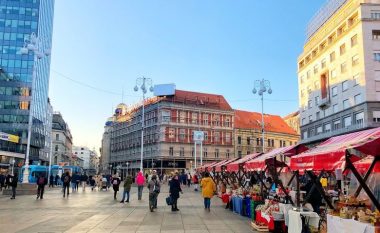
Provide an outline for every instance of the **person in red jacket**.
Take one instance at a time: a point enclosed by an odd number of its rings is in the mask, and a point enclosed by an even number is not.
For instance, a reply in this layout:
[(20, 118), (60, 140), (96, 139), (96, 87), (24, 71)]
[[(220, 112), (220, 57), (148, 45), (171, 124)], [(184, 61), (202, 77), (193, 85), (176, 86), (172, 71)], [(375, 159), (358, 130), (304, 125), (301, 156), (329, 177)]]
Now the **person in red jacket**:
[(145, 178), (142, 172), (140, 171), (137, 176), (136, 179), (136, 183), (138, 187), (138, 200), (141, 200), (142, 198), (142, 194), (145, 182)]
[(193, 176), (194, 191), (198, 191), (198, 185), (199, 183), (198, 174), (195, 173)]

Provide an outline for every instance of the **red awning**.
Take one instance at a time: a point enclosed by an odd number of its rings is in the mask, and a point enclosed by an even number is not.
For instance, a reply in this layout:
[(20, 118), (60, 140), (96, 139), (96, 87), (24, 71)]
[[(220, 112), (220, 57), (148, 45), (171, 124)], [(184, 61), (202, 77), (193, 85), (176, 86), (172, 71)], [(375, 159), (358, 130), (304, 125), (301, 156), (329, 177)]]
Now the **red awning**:
[(254, 154), (250, 154), (245, 156), (245, 157), (238, 159), (238, 160), (231, 163), (227, 165), (227, 171), (231, 172), (235, 172), (239, 170), (239, 165), (242, 164), (243, 164), (260, 155), (262, 154), (260, 153), (256, 153)]
[(197, 171), (200, 172), (213, 165), (218, 163), (218, 161), (214, 161), (216, 162), (209, 163), (197, 168)]
[(290, 146), (278, 148), (274, 149), (269, 152), (258, 157), (253, 159), (245, 164), (245, 169), (251, 171), (257, 171), (264, 170), (267, 164), (268, 160), (272, 159), (279, 155), (284, 155), (288, 157), (290, 157), (303, 152), (307, 150), (307, 147), (306, 147), (302, 145), (293, 145), (295, 146)]
[(376, 128), (374, 129), (366, 130), (362, 131), (339, 136), (333, 137), (315, 147), (303, 153), (292, 157), (290, 163), (290, 168), (293, 170), (315, 170), (319, 171), (321, 170), (332, 171), (345, 166), (345, 154), (347, 149), (353, 149), (358, 150), (350, 153), (359, 156), (358, 151), (369, 155), (380, 155), (380, 128)]
[(228, 160), (227, 160), (220, 164), (216, 165), (215, 166), (215, 172), (221, 172), (222, 170), (222, 166), (226, 166), (228, 164), (233, 162), (237, 160), (237, 158), (232, 159)]
[[(366, 173), (369, 169), (374, 159), (375, 158), (371, 156), (367, 156), (367, 157), (363, 159), (353, 163), (358, 172), (362, 174)], [(380, 173), (380, 163), (378, 162), (377, 162), (374, 167), (372, 172)]]
[(208, 169), (209, 171), (215, 167), (215, 166), (219, 166), (218, 165), (223, 163), (227, 161), (228, 160), (223, 160), (221, 161), (220, 161), (216, 163), (215, 163), (212, 165), (208, 167)]

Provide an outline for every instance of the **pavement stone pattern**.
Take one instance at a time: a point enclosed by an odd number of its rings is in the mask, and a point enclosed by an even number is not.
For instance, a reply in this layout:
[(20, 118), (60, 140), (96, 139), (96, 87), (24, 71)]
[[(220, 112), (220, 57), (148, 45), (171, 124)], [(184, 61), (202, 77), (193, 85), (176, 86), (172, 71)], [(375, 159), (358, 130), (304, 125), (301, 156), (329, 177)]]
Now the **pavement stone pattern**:
[(141, 201), (137, 201), (137, 188), (133, 187), (131, 191), (130, 203), (119, 203), (122, 193), (118, 193), (118, 201), (113, 201), (113, 190), (107, 191), (92, 191), (89, 187), (83, 192), (81, 188), (75, 193), (70, 193), (69, 198), (62, 198), (61, 189), (57, 188), (47, 190), (43, 200), (36, 200), (36, 196), (16, 196), (16, 200), (11, 200), (6, 196), (0, 196), (0, 233), (51, 233), (55, 232), (84, 233), (122, 232), (127, 233), (135, 232), (140, 233), (234, 233), (254, 232), (250, 226), (250, 220), (224, 209), (224, 205), (218, 197), (212, 198), (211, 212), (206, 211), (203, 206), (203, 199), (199, 192), (194, 192), (192, 188), (183, 187), (184, 193), (178, 201), (179, 212), (171, 212), (171, 207), (166, 205), (165, 199), (168, 195), (168, 189), (167, 184), (163, 184), (158, 200), (158, 209), (151, 214), (148, 207), (148, 197), (147, 188), (144, 188), (144, 193)]

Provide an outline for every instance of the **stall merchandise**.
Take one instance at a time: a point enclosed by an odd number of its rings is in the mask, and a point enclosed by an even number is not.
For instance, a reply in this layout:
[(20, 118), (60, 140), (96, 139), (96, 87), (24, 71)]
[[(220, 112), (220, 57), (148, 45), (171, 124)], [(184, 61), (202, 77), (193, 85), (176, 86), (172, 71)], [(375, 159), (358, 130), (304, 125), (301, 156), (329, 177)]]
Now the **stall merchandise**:
[(376, 227), (367, 223), (358, 222), (358, 221), (351, 219), (345, 219), (335, 216), (331, 215), (327, 215), (327, 233), (335, 233), (339, 232), (340, 233), (353, 233), (351, 232), (360, 233), (371, 233), (380, 232), (380, 231), (379, 227)]
[(302, 217), (305, 218), (312, 233), (313, 232), (318, 232), (319, 221), (320, 219), (319, 215), (317, 213), (308, 211), (301, 211), (289, 210), (288, 212), (289, 218), (288, 233), (302, 233), (303, 224), (302, 221)]

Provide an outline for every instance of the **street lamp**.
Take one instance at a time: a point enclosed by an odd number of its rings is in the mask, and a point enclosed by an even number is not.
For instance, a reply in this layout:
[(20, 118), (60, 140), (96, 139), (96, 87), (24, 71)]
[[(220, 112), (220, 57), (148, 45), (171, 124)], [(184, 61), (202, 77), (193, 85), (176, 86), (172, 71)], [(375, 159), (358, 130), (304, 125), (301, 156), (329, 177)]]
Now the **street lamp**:
[(262, 112), (262, 151), (264, 154), (265, 150), (265, 136), (264, 117), (264, 110), (263, 97), (265, 92), (269, 93), (267, 94), (272, 94), (272, 90), (271, 88), (270, 81), (263, 79), (261, 80), (256, 80), (254, 84), (254, 89), (253, 87), (252, 93), (254, 94), (258, 93), (259, 96), (261, 96)]
[(129, 173), (128, 167), (130, 163), (128, 162), (126, 162), (127, 170), (127, 176)]
[[(24, 39), (24, 46), (20, 50), (21, 54), (26, 55), (32, 52), (34, 56), (34, 62), (32, 76), (32, 84), (31, 91), (32, 95), (35, 95), (36, 69), (36, 65), (37, 61), (45, 56), (50, 56), (50, 49), (42, 49), (40, 38), (33, 32), (31, 34), (29, 39)], [(32, 117), (33, 111), (33, 96), (30, 96), (30, 103), (29, 105), (30, 109), (29, 111), (28, 128), (27, 145), (25, 163), (25, 167), (23, 175), (23, 183), (29, 183), (29, 167), (30, 147), (32, 130), (33, 116)]]
[(144, 133), (145, 121), (144, 123), (145, 117), (145, 95), (148, 91), (153, 92), (153, 90), (152, 79), (143, 77), (136, 79), (136, 86), (134, 87), (134, 91), (137, 92), (140, 90), (142, 91), (143, 97), (142, 111), (141, 128), (141, 159), (140, 157), (141, 162), (140, 167), (140, 171), (143, 172), (143, 159), (144, 139)]

